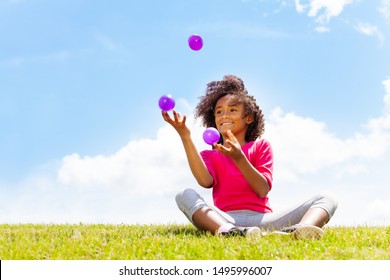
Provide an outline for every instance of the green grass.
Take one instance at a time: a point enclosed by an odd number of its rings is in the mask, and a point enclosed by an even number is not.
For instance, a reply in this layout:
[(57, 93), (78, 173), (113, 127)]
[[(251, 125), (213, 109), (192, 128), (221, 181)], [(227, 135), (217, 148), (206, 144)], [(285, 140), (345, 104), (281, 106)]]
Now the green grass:
[(0, 260), (18, 260), (22, 259), (35, 260), (55, 259), (66, 260), (143, 260), (180, 260), (184, 259), (199, 260), (265, 259), (270, 260), (321, 260), (325, 259), (338, 260), (344, 259), (363, 260), (390, 260), (390, 227), (331, 227), (325, 228), (325, 236), (320, 240), (295, 240), (287, 236), (270, 236), (253, 240), (240, 237), (228, 237), (215, 236), (199, 231), (190, 225), (135, 225), (77, 224), (73, 225), (65, 224), (30, 224), (12, 225), (2, 224), (0, 228)]

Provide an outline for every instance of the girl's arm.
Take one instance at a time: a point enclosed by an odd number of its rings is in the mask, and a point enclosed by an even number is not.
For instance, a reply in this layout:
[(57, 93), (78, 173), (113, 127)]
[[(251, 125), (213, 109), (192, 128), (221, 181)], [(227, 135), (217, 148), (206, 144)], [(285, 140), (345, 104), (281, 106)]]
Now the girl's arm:
[(231, 158), (239, 169), (249, 184), (259, 197), (266, 197), (270, 189), (268, 182), (264, 176), (251, 164), (242, 151), (240, 145), (235, 137), (231, 131), (226, 132), (230, 138), (225, 141), (229, 148), (219, 144), (215, 144), (215, 148), (220, 152), (225, 155)]
[(270, 189), (268, 182), (264, 176), (256, 169), (253, 166), (248, 160), (243, 153), (238, 159), (234, 160), (234, 161), (241, 172), (249, 184), (259, 197), (266, 197)]
[(190, 169), (193, 175), (197, 181), (199, 185), (206, 188), (210, 188), (213, 183), (213, 178), (209, 172), (202, 158), (196, 148), (192, 140), (190, 131), (185, 123), (186, 119), (185, 115), (181, 116), (177, 111), (173, 110), (174, 119), (169, 116), (168, 112), (164, 111), (162, 113), (164, 120), (172, 125), (178, 133), (182, 141), (186, 154)]

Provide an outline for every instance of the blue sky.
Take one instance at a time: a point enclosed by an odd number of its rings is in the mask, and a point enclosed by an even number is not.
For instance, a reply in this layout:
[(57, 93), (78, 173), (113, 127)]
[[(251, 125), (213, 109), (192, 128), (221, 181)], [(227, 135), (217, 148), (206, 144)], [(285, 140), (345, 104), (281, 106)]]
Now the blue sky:
[[(174, 131), (163, 122), (157, 105), (158, 97), (169, 92), (177, 101), (176, 108), (190, 117), (208, 82), (222, 78), (225, 74), (235, 74), (243, 79), (250, 93), (256, 97), (267, 118), (265, 137), (269, 138), (275, 149), (275, 187), (270, 196), (276, 208), (300, 201), (321, 190), (329, 190), (338, 194), (340, 205), (334, 224), (390, 224), (390, 195), (388, 191), (390, 155), (390, 0), (346, 0), (334, 1), (316, 0), (274, 1), (268, 0), (148, 1), (0, 0), (0, 126), (2, 133), (0, 140), (0, 222), (89, 222), (124, 223), (185, 221), (174, 205), (173, 196), (183, 187), (197, 187), (186, 165), (183, 151)], [(187, 39), (192, 34), (200, 34), (204, 41), (204, 48), (197, 53), (188, 47)], [(206, 148), (200, 139), (202, 128), (195, 122), (189, 122), (199, 149)]]

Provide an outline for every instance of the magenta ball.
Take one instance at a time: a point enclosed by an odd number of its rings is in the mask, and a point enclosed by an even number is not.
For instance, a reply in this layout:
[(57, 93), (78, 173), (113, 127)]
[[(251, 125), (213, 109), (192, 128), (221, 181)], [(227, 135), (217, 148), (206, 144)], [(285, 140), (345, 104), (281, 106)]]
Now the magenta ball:
[(207, 144), (212, 145), (216, 142), (218, 142), (220, 138), (220, 134), (218, 130), (217, 129), (213, 127), (210, 127), (206, 129), (203, 134), (203, 139)]
[(188, 39), (188, 43), (190, 48), (195, 51), (199, 51), (203, 46), (203, 41), (201, 37), (201, 36), (194, 34), (195, 35), (191, 35)]
[(161, 109), (161, 110), (165, 111), (169, 111), (173, 109), (175, 106), (175, 101), (171, 95), (169, 93), (168, 95), (164, 95), (160, 97), (158, 104)]

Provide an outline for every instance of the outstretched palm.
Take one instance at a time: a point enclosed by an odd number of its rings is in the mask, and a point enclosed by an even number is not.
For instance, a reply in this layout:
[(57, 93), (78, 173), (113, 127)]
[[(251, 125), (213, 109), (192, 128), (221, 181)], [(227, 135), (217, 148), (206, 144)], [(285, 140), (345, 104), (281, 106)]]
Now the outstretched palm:
[(214, 147), (221, 153), (233, 159), (234, 160), (239, 158), (242, 154), (241, 146), (239, 142), (232, 132), (229, 130), (227, 133), (228, 139), (225, 140), (226, 146), (219, 144), (215, 144)]
[(173, 118), (171, 118), (171, 117), (167, 111), (162, 111), (162, 115), (164, 120), (173, 126), (178, 133), (181, 137), (188, 135), (190, 135), (190, 131), (185, 122), (186, 122), (186, 115), (182, 115), (174, 110), (173, 111)]

